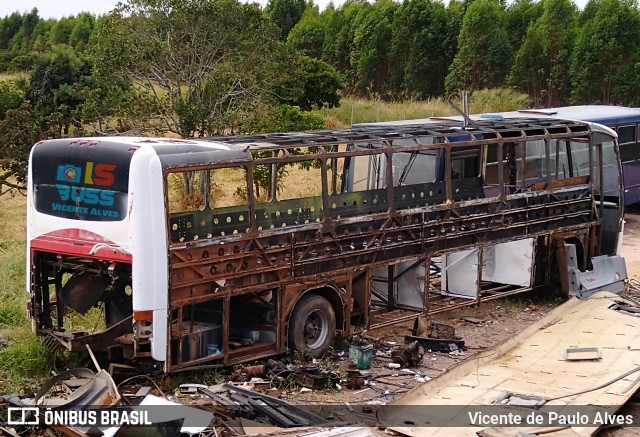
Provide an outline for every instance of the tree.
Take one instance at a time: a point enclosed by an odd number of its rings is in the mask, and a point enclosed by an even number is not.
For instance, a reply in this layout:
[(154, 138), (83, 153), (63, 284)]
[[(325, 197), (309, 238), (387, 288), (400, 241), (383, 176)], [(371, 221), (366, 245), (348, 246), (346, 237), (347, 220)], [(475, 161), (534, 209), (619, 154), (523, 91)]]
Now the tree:
[(354, 33), (352, 50), (350, 54), (351, 66), (356, 74), (355, 89), (365, 95), (380, 95), (385, 94), (390, 69), (389, 54), (391, 43), (393, 17), (398, 5), (390, 0), (380, 0), (371, 6), (358, 22)]
[(92, 15), (87, 13), (79, 14), (75, 22), (69, 38), (69, 44), (81, 52), (88, 43), (95, 26), (95, 17)]
[(352, 65), (352, 49), (354, 42), (355, 32), (360, 23), (367, 15), (371, 5), (364, 0), (348, 0), (341, 8), (336, 10), (330, 5), (322, 14), (326, 19), (327, 24), (325, 36), (325, 44), (323, 50), (323, 59), (335, 67), (339, 71), (346, 86), (349, 91), (353, 90), (356, 82), (356, 72)]
[(10, 41), (10, 48), (14, 51), (26, 51), (30, 49), (33, 42), (33, 34), (36, 27), (40, 20), (37, 8), (33, 8), (30, 12), (23, 15), (22, 17), (20, 29), (12, 37)]
[(308, 56), (320, 59), (322, 57), (325, 35), (325, 22), (319, 13), (317, 7), (308, 7), (302, 17), (289, 33), (287, 39), (287, 46), (290, 48)]
[(0, 120), (4, 118), (6, 114), (9, 110), (18, 108), (24, 100), (24, 93), (15, 83), (8, 81), (0, 81)]
[(446, 79), (446, 90), (450, 93), (466, 88), (471, 89), (481, 89), (501, 86), (511, 65), (513, 53), (504, 26), (504, 8), (495, 0), (477, 0), (470, 4), (465, 14), (458, 42), (459, 50), (456, 55), (451, 66), (450, 72)]
[[(257, 4), (244, 4), (234, 0), (130, 0), (114, 10), (99, 27), (93, 41), (96, 73), (109, 80), (126, 81), (149, 96), (149, 127), (157, 131), (169, 131), (185, 137), (237, 132), (245, 124), (258, 115), (257, 107), (261, 102), (271, 98), (270, 91), (278, 83), (287, 62), (284, 46), (279, 40), (279, 30), (262, 12)], [(185, 180), (184, 195), (192, 194), (192, 181)]]
[(265, 9), (267, 16), (271, 18), (281, 31), (281, 39), (286, 40), (290, 32), (300, 20), (307, 8), (306, 0), (269, 0)]
[(59, 118), (58, 130), (68, 132), (68, 127), (71, 123), (71, 112), (85, 100), (79, 93), (72, 91), (72, 85), (78, 82), (90, 74), (90, 64), (86, 61), (78, 58), (72, 50), (67, 47), (59, 47), (58, 49), (40, 60), (31, 75), (29, 86), (26, 92), (26, 97), (30, 102), (35, 112), (46, 122), (45, 118), (57, 111), (63, 111), (64, 118)]
[(73, 17), (63, 17), (52, 26), (50, 33), (50, 42), (53, 44), (69, 44), (71, 35), (76, 24), (76, 19)]
[(529, 28), (543, 13), (543, 9), (544, 1), (522, 0), (517, 0), (509, 5), (506, 11), (506, 18), (505, 27), (513, 51), (517, 52), (525, 41)]
[(537, 107), (542, 105), (543, 95), (545, 88), (546, 90), (547, 77), (544, 66), (546, 62), (544, 55), (542, 36), (537, 26), (530, 26), (528, 30), (524, 42), (517, 51), (512, 70), (508, 78), (509, 84), (530, 95), (533, 101), (533, 105)]
[(617, 104), (636, 105), (640, 104), (640, 48), (637, 43), (640, 39), (640, 14), (634, 0), (601, 0), (590, 5), (589, 14), (594, 17), (586, 21), (577, 39), (571, 65), (572, 83), (572, 99), (577, 102), (598, 102), (606, 104)]
[(390, 81), (389, 85), (393, 90), (393, 95), (423, 99), (442, 94), (448, 65), (446, 41), (449, 28), (447, 14), (443, 4), (429, 0), (406, 0), (398, 9), (394, 15), (392, 29), (390, 56)]
[(569, 0), (544, 0), (543, 5), (543, 14), (528, 30), (525, 41), (517, 53), (510, 79), (511, 82), (522, 90), (530, 93), (534, 100), (534, 104), (549, 107), (557, 106), (568, 103), (570, 92), (570, 76), (567, 68), (573, 48), (576, 30), (577, 11), (575, 5)]
[(131, 0), (113, 11), (97, 32), (94, 51), (97, 71), (103, 75), (129, 81), (153, 97), (155, 115), (161, 123), (156, 129), (170, 131), (185, 137), (209, 133), (228, 132), (238, 126), (244, 117), (249, 116), (252, 103), (262, 100), (279, 78), (278, 62), (285, 59), (284, 47), (278, 40), (278, 30), (261, 12), (255, 4), (242, 4), (234, 0), (195, 1), (183, 0)]
[(3, 188), (6, 187), (11, 188), (24, 189), (26, 185), (27, 166), (29, 151), (32, 145), (42, 138), (42, 132), (39, 130), (35, 112), (28, 102), (24, 102), (17, 108), (9, 109), (0, 121), (0, 141), (2, 145), (2, 155), (6, 157), (0, 161), (0, 195), (4, 193)]
[(281, 102), (292, 106), (296, 106), (304, 111), (308, 111), (312, 109), (326, 107), (338, 107), (340, 104), (340, 97), (337, 92), (343, 88), (339, 75), (333, 67), (326, 63), (317, 59), (305, 56), (300, 56), (292, 69), (293, 73), (281, 84), (277, 87), (276, 92), (280, 97)]
[(18, 33), (21, 27), (22, 23), (22, 15), (17, 12), (12, 13), (12, 14), (0, 19), (0, 48), (5, 49), (9, 49), (12, 38)]

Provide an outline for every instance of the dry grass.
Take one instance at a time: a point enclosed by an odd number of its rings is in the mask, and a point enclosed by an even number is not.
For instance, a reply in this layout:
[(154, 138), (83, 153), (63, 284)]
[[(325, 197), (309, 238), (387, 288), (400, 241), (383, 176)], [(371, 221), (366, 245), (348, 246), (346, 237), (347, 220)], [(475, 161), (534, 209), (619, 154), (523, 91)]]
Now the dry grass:
[(304, 169), (296, 165), (287, 167), (287, 173), (282, 182), (282, 188), (278, 194), (278, 197), (283, 200), (288, 199), (309, 197), (321, 195), (322, 184), (321, 169), (317, 168)]
[[(237, 169), (220, 169), (213, 172), (211, 178), (211, 188), (210, 207), (217, 208), (242, 205), (247, 203), (246, 178), (244, 171)], [(321, 168), (302, 168), (298, 165), (287, 166), (278, 191), (279, 200), (309, 197), (321, 195)], [(202, 197), (198, 195), (184, 196), (182, 189), (182, 174), (175, 173), (169, 176), (169, 207), (171, 212), (191, 211), (200, 209), (203, 205)], [(263, 202), (268, 200), (266, 195), (262, 189), (258, 200)], [(200, 174), (196, 174), (196, 181), (193, 185), (197, 187)]]
[[(347, 127), (357, 123), (375, 122), (416, 119), (438, 116), (458, 115), (448, 102), (442, 99), (433, 99), (425, 101), (387, 102), (344, 97), (340, 107), (321, 110), (327, 122), (327, 127), (332, 128)], [(505, 88), (475, 91), (470, 97), (470, 113), (500, 112), (514, 110), (529, 107), (529, 97), (525, 94), (520, 93)], [(461, 99), (453, 99), (455, 105), (462, 109)]]
[(5, 244), (11, 242), (16, 242), (24, 244), (26, 233), (26, 197), (14, 190), (1, 196), (0, 197), (0, 242)]
[(1, 72), (0, 75), (0, 81), (17, 80), (19, 79), (28, 80), (29, 76), (30, 75), (26, 72), (14, 72), (16, 73)]
[(325, 109), (321, 111), (328, 123), (328, 127), (344, 127), (359, 123), (427, 118), (434, 116), (451, 115), (456, 112), (445, 102), (439, 99), (424, 101), (392, 102), (385, 102), (346, 97), (342, 99), (341, 106), (337, 108)]

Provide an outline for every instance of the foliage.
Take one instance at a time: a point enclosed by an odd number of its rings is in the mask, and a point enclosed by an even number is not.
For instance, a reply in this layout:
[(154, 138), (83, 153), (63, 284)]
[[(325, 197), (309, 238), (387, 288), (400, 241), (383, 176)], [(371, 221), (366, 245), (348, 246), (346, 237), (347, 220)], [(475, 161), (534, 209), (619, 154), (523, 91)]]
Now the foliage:
[(429, 0), (412, 0), (403, 3), (395, 13), (393, 21), (390, 55), (391, 60), (390, 87), (403, 97), (421, 99), (442, 95), (444, 88), (444, 81), (448, 65), (448, 39), (442, 36), (447, 35), (450, 22), (443, 4)]
[(0, 119), (4, 118), (8, 110), (18, 108), (24, 99), (24, 92), (19, 88), (15, 82), (11, 81), (0, 81)]
[(529, 27), (524, 42), (518, 51), (509, 81), (523, 91), (528, 92), (531, 96), (535, 106), (545, 106), (550, 107), (568, 103), (570, 91), (570, 80), (569, 71), (566, 67), (569, 63), (575, 37), (577, 14), (575, 6), (568, 0), (546, 0), (543, 4), (543, 14)]
[(458, 42), (459, 49), (453, 61), (449, 74), (446, 79), (446, 90), (450, 93), (464, 89), (479, 89), (500, 86), (503, 82), (511, 64), (512, 52), (504, 25), (504, 10), (496, 0), (475, 0), (468, 8), (465, 14)]
[(571, 65), (573, 91), (572, 96), (575, 102), (598, 102), (606, 104), (615, 104), (638, 105), (640, 101), (640, 62), (640, 16), (634, 0), (603, 0), (589, 5), (589, 10), (584, 11), (594, 18), (587, 19), (578, 36)]
[(505, 26), (513, 52), (517, 52), (524, 42), (531, 25), (542, 15), (543, 11), (544, 1), (524, 0), (516, 0), (508, 6), (507, 10)]
[(26, 185), (26, 173), (28, 156), (30, 148), (36, 141), (40, 139), (41, 131), (38, 125), (36, 113), (30, 103), (25, 101), (17, 108), (7, 110), (5, 116), (0, 122), (0, 138), (2, 142), (2, 154), (5, 158), (0, 163), (0, 189), (5, 187), (22, 188)]
[(330, 7), (323, 13), (323, 18), (327, 23), (325, 35), (325, 41), (323, 49), (323, 59), (335, 67), (341, 72), (343, 81), (349, 91), (354, 90), (355, 74), (352, 68), (351, 60), (355, 57), (351, 53), (354, 42), (355, 32), (360, 23), (367, 14), (370, 6), (365, 0), (354, 0), (346, 3), (339, 9), (335, 10)]
[(281, 63), (285, 58), (283, 46), (278, 40), (278, 29), (266, 18), (256, 4), (242, 4), (235, 0), (192, 1), (182, 0), (130, 0), (108, 16), (93, 40), (96, 72), (107, 80), (122, 80), (130, 83), (150, 96), (149, 119), (156, 131), (170, 131), (185, 137), (200, 135), (233, 132), (251, 116), (257, 104), (267, 98), (267, 90), (273, 86), (284, 67)]
[(289, 33), (287, 39), (287, 46), (292, 49), (304, 55), (316, 58), (321, 58), (325, 41), (326, 23), (322, 16), (319, 13), (317, 7), (308, 7), (301, 18)]
[(325, 129), (325, 123), (323, 117), (317, 113), (302, 111), (300, 107), (288, 105), (281, 105), (274, 115), (263, 118), (264, 123), (255, 127), (255, 131), (260, 132), (279, 132)]
[(89, 63), (77, 57), (71, 49), (61, 48), (40, 60), (32, 73), (29, 86), (26, 93), (26, 97), (30, 102), (33, 108), (40, 116), (45, 117), (60, 109), (64, 104), (66, 115), (59, 128), (67, 131), (72, 111), (84, 101), (83, 96), (79, 93), (72, 89), (73, 84), (81, 82), (85, 76), (89, 76), (91, 68)]
[[(260, 105), (283, 102), (276, 99), (268, 103), (275, 83), (295, 82), (292, 58), (273, 42), (282, 39), (290, 50), (328, 63), (336, 69), (347, 94), (388, 100), (432, 98), (461, 89), (511, 86), (530, 94), (533, 106), (547, 106), (578, 102), (611, 102), (633, 106), (638, 99), (638, 4), (632, 0), (590, 0), (579, 13), (573, 0), (475, 0), (452, 0), (445, 3), (434, 0), (375, 1), (350, 0), (338, 7), (331, 4), (322, 11), (309, 0), (270, 0), (263, 11), (256, 5), (239, 5), (233, 0), (130, 0), (104, 18), (84, 13), (55, 20), (40, 18), (37, 9), (0, 18), (0, 72), (30, 71), (46, 63), (52, 54), (66, 50), (101, 71), (101, 76), (92, 75), (91, 83), (99, 83), (99, 91), (87, 86), (88, 79), (64, 91), (71, 104), (53, 108), (62, 124), (74, 119), (74, 131), (98, 133), (164, 131), (191, 132), (197, 134), (237, 132), (255, 116)], [(164, 77), (125, 77), (124, 72), (133, 60)], [(171, 69), (160, 69), (155, 61), (163, 59), (177, 62)], [(201, 91), (192, 92), (188, 78), (201, 78)], [(168, 87), (161, 83), (168, 79), (182, 85)], [(208, 102), (205, 106), (195, 103), (202, 97)], [(305, 106), (289, 97), (287, 103)], [(188, 69), (183, 63), (192, 57)], [(203, 69), (191, 68), (198, 62)], [(178, 29), (187, 27), (192, 34)]]
[(363, 95), (374, 96), (380, 96), (385, 94), (385, 83), (389, 75), (390, 66), (389, 55), (393, 30), (393, 18), (398, 5), (388, 0), (382, 0), (373, 4), (368, 12), (362, 15), (361, 20), (355, 30), (351, 55), (351, 66), (355, 74), (355, 89)]
[(305, 56), (299, 56), (292, 69), (293, 73), (282, 83), (277, 86), (276, 92), (281, 102), (298, 107), (305, 111), (323, 107), (336, 107), (340, 105), (340, 97), (337, 92), (344, 88), (337, 71), (330, 65), (317, 59)]
[(307, 8), (307, 4), (305, 0), (269, 0), (266, 6), (265, 11), (266, 15), (271, 18), (281, 31), (281, 38), (285, 41), (288, 37), (290, 32), (300, 20)]

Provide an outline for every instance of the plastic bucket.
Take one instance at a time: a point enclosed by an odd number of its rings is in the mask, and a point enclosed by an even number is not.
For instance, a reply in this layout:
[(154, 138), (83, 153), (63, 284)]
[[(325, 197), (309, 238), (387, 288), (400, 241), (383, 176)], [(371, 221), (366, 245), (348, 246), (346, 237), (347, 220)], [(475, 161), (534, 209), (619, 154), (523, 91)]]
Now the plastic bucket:
[(349, 360), (355, 364), (357, 368), (361, 370), (366, 369), (370, 369), (373, 357), (373, 344), (351, 344), (349, 350)]

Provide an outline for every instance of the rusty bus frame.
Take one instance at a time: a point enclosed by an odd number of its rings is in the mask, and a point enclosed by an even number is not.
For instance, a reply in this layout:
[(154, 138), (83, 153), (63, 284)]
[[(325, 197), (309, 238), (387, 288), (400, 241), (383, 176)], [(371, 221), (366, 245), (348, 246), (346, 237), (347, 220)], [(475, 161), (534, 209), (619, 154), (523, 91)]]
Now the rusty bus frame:
[[(185, 369), (217, 361), (229, 365), (285, 352), (289, 348), (311, 348), (314, 355), (321, 355), (337, 333), (344, 335), (397, 323), (422, 314), (433, 314), (543, 287), (558, 288), (570, 295), (566, 243), (578, 248), (576, 265), (582, 272), (591, 269), (593, 256), (615, 257), (622, 224), (622, 189), (619, 154), (615, 134), (603, 127), (579, 122), (555, 120), (514, 119), (478, 121), (476, 127), (466, 128), (456, 123), (373, 127), (307, 132), (210, 138), (206, 140), (226, 146), (227, 150), (193, 149), (186, 153), (177, 148), (159, 154), (164, 179), (169, 285), (165, 371)], [(226, 168), (245, 169), (246, 206), (170, 213), (168, 179), (175, 173), (192, 172), (203, 174)], [(411, 161), (418, 154), (431, 153), (436, 163), (436, 180), (406, 185), (389, 184), (356, 192), (340, 192), (337, 159), (353, 163), (358, 156), (384, 156), (388, 165), (377, 168), (386, 181), (394, 181), (394, 162), (400, 152)], [(253, 170), (258, 166), (272, 166), (297, 164), (311, 162), (321, 169), (322, 196), (259, 203), (254, 192)], [(562, 177), (549, 171), (537, 180), (525, 180), (526, 145), (537, 140), (545, 152), (540, 161), (548, 170), (553, 163), (552, 145), (564, 144), (566, 154), (570, 144), (585, 145), (586, 166), (580, 175), (565, 169)], [(116, 329), (65, 343), (71, 350), (88, 343), (99, 349), (121, 349), (119, 357), (136, 360), (150, 356), (148, 341), (136, 320), (132, 332), (128, 331), (129, 316)], [(515, 241), (521, 258), (529, 263), (514, 283), (492, 281), (486, 263), (501, 263)], [(471, 253), (474, 278), (466, 281), (477, 289), (469, 294), (451, 293), (442, 283), (445, 269), (452, 269)], [(402, 281), (411, 276), (421, 303), (407, 302)], [(478, 167), (463, 174), (457, 173), (453, 161), (460, 157)], [(488, 188), (486, 164), (493, 162), (494, 185)], [(489, 152), (504, 159), (486, 159)], [(342, 182), (350, 177), (343, 167)]]

